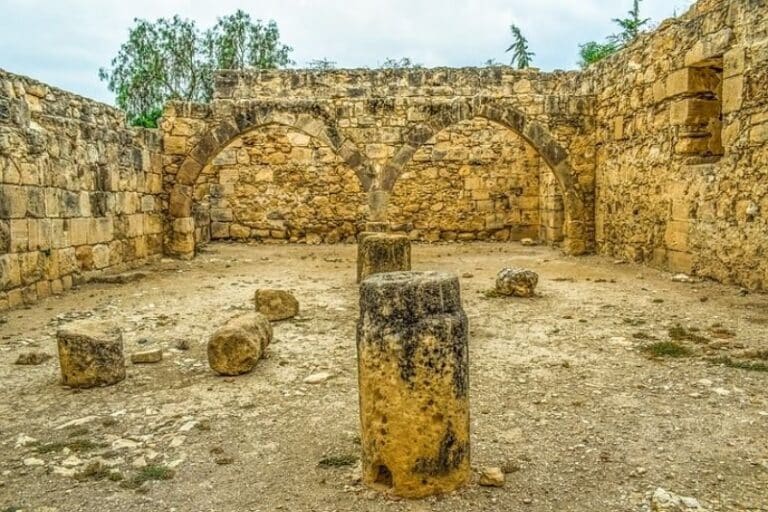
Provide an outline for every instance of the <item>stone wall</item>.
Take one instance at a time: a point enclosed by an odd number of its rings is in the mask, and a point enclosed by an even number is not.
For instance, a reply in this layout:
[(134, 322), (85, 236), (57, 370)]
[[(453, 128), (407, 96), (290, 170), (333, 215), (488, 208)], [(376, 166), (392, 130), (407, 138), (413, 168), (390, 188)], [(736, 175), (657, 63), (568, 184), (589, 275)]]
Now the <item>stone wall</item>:
[(110, 107), (45, 85), (30, 79), (0, 71), (0, 310), (26, 303), (66, 290), (87, 273), (139, 264), (162, 252), (163, 217), (160, 136), (150, 131), (125, 128), (123, 113)]
[(540, 174), (547, 173), (554, 177), (535, 149), (514, 133), (482, 118), (463, 122), (440, 132), (417, 151), (398, 179), (392, 194), (387, 217), (393, 221), (395, 229), (408, 232), (412, 239), (429, 241), (478, 240), (519, 240), (523, 238), (539, 239), (541, 222), (540, 199), (552, 202), (553, 198), (540, 194)]
[[(418, 222), (423, 228), (409, 230), (417, 238), (453, 237), (484, 238), (498, 234), (501, 239), (552, 233), (571, 255), (593, 250), (594, 148), (591, 140), (593, 99), (578, 81), (579, 73), (518, 71), (507, 68), (486, 69), (455, 69), (223, 72), (217, 76), (215, 100), (209, 105), (174, 103), (166, 107), (163, 123), (166, 182), (169, 186), (171, 219), (166, 246), (171, 255), (193, 257), (196, 244), (206, 242), (216, 221), (216, 236), (249, 237), (284, 237), (306, 239), (304, 226), (283, 231), (279, 211), (266, 223), (263, 210), (246, 223), (236, 222), (232, 211), (222, 211), (212, 202), (237, 202), (259, 209), (266, 199), (247, 199), (247, 187), (204, 189), (224, 176), (211, 169), (213, 162), (245, 136), (276, 125), (310, 137), (319, 148), (328, 148), (326, 157), (354, 172), (360, 188), (350, 184), (350, 194), (334, 199), (344, 212), (344, 229), (326, 219), (310, 230), (319, 230), (311, 239), (346, 239), (354, 222), (386, 220), (404, 229)], [(446, 130), (476, 120), (493, 123), (515, 145), (528, 144), (525, 157), (506, 173), (530, 176), (531, 184), (538, 183), (539, 164), (530, 164), (530, 158), (539, 158), (555, 176), (559, 192), (545, 192), (515, 183), (516, 178), (501, 178), (497, 169), (482, 170), (472, 186), (477, 199), (470, 205), (449, 205), (437, 226), (434, 213), (407, 212), (432, 192), (454, 200), (467, 184), (411, 180), (426, 151), (435, 154), (432, 146), (451, 146), (449, 153), (462, 155), (493, 150), (467, 133), (453, 142), (438, 141)], [(284, 209), (289, 209), (294, 185), (314, 190), (313, 176), (329, 176), (328, 171), (304, 173), (301, 169), (315, 169), (317, 161), (294, 161), (295, 178), (287, 179), (290, 160), (275, 167), (283, 177), (269, 185), (262, 183), (249, 190), (254, 193), (276, 193), (270, 212), (287, 199)], [(265, 141), (261, 151), (251, 151), (248, 163), (236, 164), (239, 176), (248, 177), (259, 171), (245, 169), (276, 157), (275, 141)], [(459, 175), (459, 162), (440, 161), (428, 173)], [(452, 211), (471, 220), (450, 226)], [(542, 207), (552, 225), (550, 230), (540, 228)], [(402, 179), (422, 189), (397, 186)], [(215, 207), (219, 219), (212, 222), (209, 217)], [(230, 179), (234, 169), (228, 169), (224, 179)], [(355, 203), (340, 205), (343, 201), (356, 199)], [(482, 131), (483, 123), (470, 126)], [(281, 191), (278, 182), (289, 188)]]
[(764, 2), (753, 0), (701, 1), (682, 17), (664, 22), (655, 33), (642, 36), (630, 48), (590, 69), (582, 81), (595, 92), (597, 100), (596, 117), (597, 166), (596, 233), (598, 252), (675, 271), (689, 272), (754, 289), (768, 288), (768, 65), (768, 13)]
[[(282, 126), (272, 125), (251, 132), (230, 143), (202, 172), (195, 189), (197, 210), (198, 244), (209, 239), (248, 239), (298, 242), (314, 244), (323, 243), (353, 242), (366, 217), (366, 196), (354, 171), (335, 154), (328, 145), (303, 133)], [(205, 228), (209, 217), (210, 230)]]

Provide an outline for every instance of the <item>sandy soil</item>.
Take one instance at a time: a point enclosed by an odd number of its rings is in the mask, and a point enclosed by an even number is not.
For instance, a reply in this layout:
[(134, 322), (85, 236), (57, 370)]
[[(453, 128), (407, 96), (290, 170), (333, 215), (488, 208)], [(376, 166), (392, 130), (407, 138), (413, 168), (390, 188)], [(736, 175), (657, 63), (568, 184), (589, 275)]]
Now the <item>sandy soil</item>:
[[(213, 245), (192, 262), (161, 261), (149, 268), (155, 272), (139, 282), (121, 285), (91, 284), (24, 310), (8, 312), (0, 320), (0, 510), (77, 511), (646, 511), (649, 493), (659, 487), (697, 499), (710, 510), (768, 510), (768, 387), (767, 356), (768, 296), (740, 293), (739, 289), (711, 283), (677, 283), (667, 274), (598, 257), (566, 258), (549, 249), (508, 244), (414, 246), (414, 268), (454, 271), (462, 276), (464, 306), (471, 323), (472, 467), (504, 466), (508, 473), (505, 488), (469, 487), (451, 495), (411, 503), (379, 495), (358, 484), (354, 465), (343, 465), (359, 451), (354, 330), (357, 313), (354, 246), (285, 246)], [(165, 349), (164, 361), (155, 365), (128, 365), (128, 379), (110, 388), (76, 391), (60, 386), (56, 357), (38, 366), (14, 365), (19, 355), (34, 350), (56, 355), (54, 331), (73, 319), (90, 316), (115, 321), (125, 330), (126, 354), (156, 346)], [(252, 307), (250, 299), (258, 286), (291, 289), (301, 301), (301, 316), (275, 325), (275, 341), (254, 373), (238, 378), (217, 378), (208, 368), (204, 350), (208, 335), (229, 317)], [(529, 267), (542, 275), (537, 299), (509, 299), (486, 297), (498, 269), (509, 265)], [(688, 358), (652, 357), (647, 350), (656, 341), (668, 341), (675, 325), (684, 327), (681, 344), (693, 352)], [(317, 385), (304, 384), (303, 378), (325, 370), (334, 377)]]

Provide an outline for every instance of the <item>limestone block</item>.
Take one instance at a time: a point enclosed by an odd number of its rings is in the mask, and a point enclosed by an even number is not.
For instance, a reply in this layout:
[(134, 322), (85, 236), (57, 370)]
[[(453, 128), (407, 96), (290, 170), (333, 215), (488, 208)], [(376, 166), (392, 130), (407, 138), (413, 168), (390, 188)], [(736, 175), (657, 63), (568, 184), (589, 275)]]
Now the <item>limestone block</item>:
[(723, 81), (722, 96), (722, 110), (724, 114), (730, 113), (741, 109), (743, 101), (744, 79), (744, 75), (739, 75), (728, 78)]
[(666, 86), (666, 93), (667, 97), (671, 97), (686, 94), (713, 92), (718, 90), (720, 80), (715, 71), (710, 68), (689, 68), (691, 67), (678, 70), (672, 73), (667, 77)]
[(358, 250), (358, 283), (373, 274), (388, 272), (406, 271), (411, 269), (411, 246), (409, 238), (405, 235), (374, 233), (360, 238)]
[(468, 322), (461, 305), (458, 276), (437, 272), (398, 272), (370, 276), (360, 287), (360, 317), (357, 330), (358, 376), (359, 380), (363, 481), (367, 486), (408, 498), (417, 498), (453, 491), (467, 483), (470, 477), (468, 374)]
[(27, 219), (10, 219), (10, 248), (11, 252), (24, 252), (28, 250), (29, 244), (29, 236), (28, 223)]
[(113, 325), (106, 323), (83, 321), (68, 325), (57, 332), (58, 350), (63, 382), (67, 386), (81, 388), (88, 388), (115, 384), (123, 380), (126, 374), (124, 357), (122, 332)]
[(0, 256), (0, 290), (8, 290), (17, 287), (21, 285), (21, 271), (17, 254), (5, 254)]
[(718, 65), (721, 61), (724, 54), (728, 49), (733, 36), (733, 31), (727, 27), (717, 32), (710, 34), (700, 39), (691, 50), (686, 53), (685, 58), (685, 66), (708, 67)]
[(696, 98), (687, 98), (675, 102), (671, 105), (670, 114), (670, 123), (674, 125), (707, 125), (712, 118), (720, 117), (720, 102), (713, 100), (708, 100)]
[(236, 376), (252, 371), (264, 353), (272, 338), (272, 327), (267, 318), (259, 313), (250, 313), (232, 319), (214, 333), (209, 340), (207, 348), (208, 361), (212, 369), (221, 375)]
[(533, 297), (535, 294), (535, 289), (538, 283), (539, 276), (534, 272), (529, 270), (517, 268), (504, 268), (498, 274), (496, 280), (496, 291), (500, 294), (505, 296), (526, 297)]
[(278, 321), (292, 318), (298, 314), (299, 310), (299, 302), (292, 294), (284, 290), (266, 289), (260, 289), (255, 292), (254, 300), (256, 311), (264, 316), (271, 321)]

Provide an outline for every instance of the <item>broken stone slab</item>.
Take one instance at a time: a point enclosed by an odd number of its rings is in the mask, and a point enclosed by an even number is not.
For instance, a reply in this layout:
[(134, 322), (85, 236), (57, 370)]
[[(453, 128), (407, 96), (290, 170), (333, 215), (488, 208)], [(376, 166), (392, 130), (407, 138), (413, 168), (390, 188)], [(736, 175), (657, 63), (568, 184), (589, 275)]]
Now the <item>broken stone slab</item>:
[(136, 352), (131, 355), (131, 362), (134, 364), (152, 364), (161, 362), (163, 358), (163, 353), (162, 349), (158, 349)]
[(374, 274), (390, 272), (409, 271), (411, 267), (411, 245), (410, 240), (406, 235), (375, 233), (362, 233), (358, 243), (358, 260), (357, 264), (358, 276), (358, 282), (361, 282), (369, 276)]
[(452, 491), (466, 484), (470, 478), (468, 374), (468, 321), (461, 305), (459, 280), (456, 275), (437, 272), (395, 272), (377, 274), (367, 278), (360, 286), (360, 315), (357, 332), (358, 374), (359, 381), (363, 482), (371, 488), (408, 498), (419, 498)]
[(520, 240), (521, 245), (526, 246), (536, 246), (537, 244), (538, 243), (534, 240), (530, 238), (524, 238)]
[(501, 468), (497, 467), (490, 467), (484, 468), (480, 471), (479, 485), (489, 487), (503, 487), (505, 483), (505, 475)]
[(674, 282), (684, 283), (688, 283), (688, 284), (696, 282), (696, 280), (688, 275), (683, 273), (681, 273), (673, 276), (671, 280)]
[(42, 352), (28, 352), (20, 354), (15, 362), (16, 365), (36, 366), (43, 364), (54, 357), (49, 354)]
[(496, 281), (496, 292), (501, 295), (507, 296), (524, 297), (533, 297), (535, 294), (535, 289), (538, 283), (539, 276), (534, 272), (529, 270), (517, 268), (504, 268), (498, 273)]
[(651, 498), (651, 512), (707, 512), (707, 510), (694, 498), (680, 496), (658, 487), (654, 492)]
[(123, 350), (123, 339), (121, 330), (112, 324), (106, 322), (80, 321), (68, 325), (58, 331), (57, 336), (58, 348), (63, 384), (70, 387), (81, 388), (87, 388), (113, 385), (125, 379), (126, 374)]
[(299, 302), (292, 294), (284, 290), (268, 289), (260, 289), (255, 292), (254, 300), (256, 311), (264, 316), (270, 321), (277, 321), (289, 319), (295, 317), (299, 311)]
[(332, 378), (334, 376), (329, 372), (320, 372), (310, 375), (303, 379), (304, 384), (319, 384), (324, 382)]
[(259, 313), (249, 313), (230, 320), (213, 334), (208, 343), (207, 352), (209, 364), (214, 371), (221, 375), (228, 376), (236, 376), (251, 372), (263, 355), (272, 338), (272, 328), (268, 318)]

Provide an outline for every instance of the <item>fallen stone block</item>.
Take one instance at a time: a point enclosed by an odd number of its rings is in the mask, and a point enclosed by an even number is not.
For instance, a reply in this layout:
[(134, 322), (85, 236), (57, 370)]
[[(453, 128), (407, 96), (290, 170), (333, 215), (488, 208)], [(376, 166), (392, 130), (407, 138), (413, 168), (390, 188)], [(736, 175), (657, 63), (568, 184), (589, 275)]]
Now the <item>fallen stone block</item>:
[(533, 297), (535, 294), (535, 289), (538, 283), (539, 276), (535, 272), (528, 270), (516, 268), (506, 268), (501, 270), (497, 276), (496, 283), (496, 292), (501, 295), (507, 296), (524, 297)]
[(95, 275), (88, 277), (87, 282), (92, 283), (121, 284), (125, 284), (138, 281), (147, 277), (148, 273), (139, 271), (128, 272), (117, 274), (109, 274)]
[(299, 302), (291, 293), (282, 290), (266, 289), (260, 289), (255, 292), (254, 300), (256, 311), (264, 316), (270, 321), (278, 321), (293, 318), (299, 313)]
[(134, 364), (151, 364), (161, 362), (163, 357), (163, 353), (162, 349), (155, 349), (133, 353), (131, 356), (131, 362)]
[(481, 472), (480, 471), (479, 485), (489, 487), (503, 487), (505, 482), (505, 475), (501, 468), (495, 467), (490, 467), (488, 468), (483, 468)]
[(121, 330), (112, 324), (102, 322), (82, 321), (68, 325), (57, 332), (58, 348), (63, 384), (67, 386), (78, 388), (87, 388), (112, 385), (122, 381), (126, 374), (123, 350), (123, 339)]
[(214, 371), (221, 375), (230, 376), (241, 375), (252, 371), (263, 355), (272, 338), (272, 328), (267, 317), (259, 313), (249, 313), (230, 320), (213, 334), (208, 343), (207, 352), (209, 364)]

